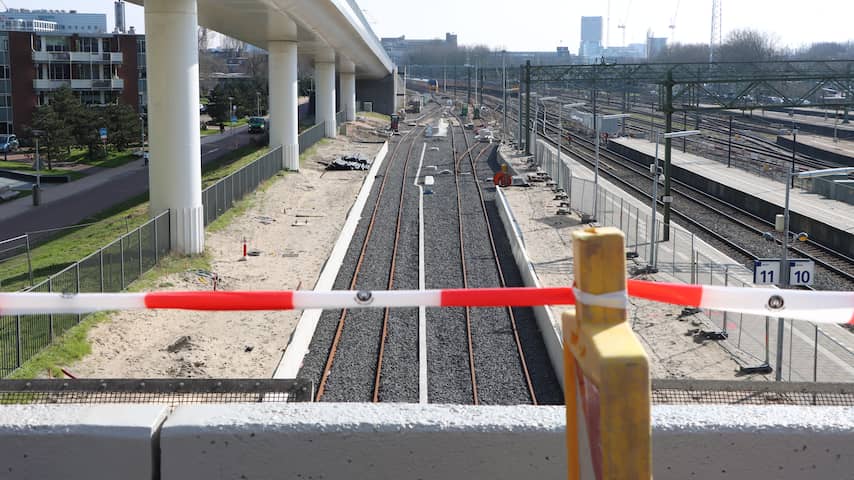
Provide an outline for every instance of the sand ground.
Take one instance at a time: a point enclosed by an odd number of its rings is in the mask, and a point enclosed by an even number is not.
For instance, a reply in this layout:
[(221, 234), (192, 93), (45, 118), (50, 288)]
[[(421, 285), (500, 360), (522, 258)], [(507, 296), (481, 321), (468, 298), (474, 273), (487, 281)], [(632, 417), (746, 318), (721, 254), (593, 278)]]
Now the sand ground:
[[(280, 174), (265, 191), (251, 193), (252, 205), (224, 229), (206, 235), (206, 249), (211, 259), (211, 272), (184, 272), (161, 278), (155, 288), (159, 290), (204, 290), (213, 288), (210, 273), (216, 273), (218, 290), (277, 290), (313, 287), (341, 229), (365, 177), (366, 171), (326, 171), (321, 161), (329, 161), (341, 154), (360, 153), (373, 159), (382, 144), (361, 142), (383, 140), (373, 132), (382, 125), (377, 120), (359, 117), (357, 121), (344, 127), (348, 134), (320, 145), (314, 154), (303, 159), (300, 173)], [(134, 311), (117, 313), (108, 321), (94, 327), (89, 334), (93, 353), (67, 368), (74, 375), (91, 378), (222, 377), (269, 378), (273, 373), (299, 317), (300, 311), (265, 312)], [(255, 249), (261, 253), (241, 261), (244, 236), (250, 250)]]
[[(721, 345), (713, 341), (698, 341), (690, 331), (696, 329), (711, 330), (710, 323), (700, 314), (685, 315), (680, 307), (631, 298), (628, 318), (649, 355), (652, 378), (719, 379), (735, 379), (739, 366), (734, 357)], [(541, 185), (530, 187), (512, 187), (504, 190), (516, 218), (522, 230), (527, 250), (539, 278), (544, 286), (570, 286), (573, 279), (573, 256), (571, 234), (573, 230), (585, 227), (577, 215), (556, 215), (558, 204), (551, 189)], [(663, 273), (650, 276), (643, 276), (634, 278), (671, 282), (676, 281)], [(560, 322), (562, 308), (552, 307), (556, 322)], [(765, 380), (765, 376), (749, 376), (739, 378)], [(630, 271), (634, 265), (630, 259), (626, 265)]]

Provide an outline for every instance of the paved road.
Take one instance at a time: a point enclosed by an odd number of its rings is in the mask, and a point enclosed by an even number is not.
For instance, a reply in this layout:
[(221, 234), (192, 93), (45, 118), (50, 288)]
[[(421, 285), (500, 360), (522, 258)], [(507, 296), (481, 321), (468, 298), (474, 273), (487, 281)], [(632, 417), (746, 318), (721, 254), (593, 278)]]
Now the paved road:
[[(39, 207), (32, 206), (32, 197), (25, 197), (0, 205), (0, 239), (10, 238), (28, 232), (62, 227), (72, 225), (113, 206), (148, 191), (148, 170), (140, 158), (120, 167), (108, 169), (67, 184), (44, 187), (42, 193), (42, 203)], [(242, 126), (224, 135), (213, 135), (202, 138), (202, 163), (206, 164), (219, 158), (233, 150), (248, 144), (251, 137), (246, 134), (247, 127)]]

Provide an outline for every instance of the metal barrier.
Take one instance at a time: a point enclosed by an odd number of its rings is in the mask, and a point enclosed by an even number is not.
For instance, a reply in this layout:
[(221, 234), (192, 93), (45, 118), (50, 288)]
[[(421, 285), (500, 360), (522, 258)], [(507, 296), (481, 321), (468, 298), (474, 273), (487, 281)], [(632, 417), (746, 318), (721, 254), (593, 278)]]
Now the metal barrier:
[(336, 125), (340, 125), (344, 123), (345, 123), (346, 119), (345, 118), (345, 113), (344, 111), (340, 111), (336, 113)]
[(0, 380), (0, 404), (96, 404), (115, 403), (136, 404), (140, 403), (176, 405), (206, 403), (250, 403), (309, 402), (313, 397), (313, 382), (303, 379), (203, 379), (184, 378), (180, 379), (50, 379)]
[(303, 131), (299, 136), (299, 152), (300, 154), (325, 137), (325, 122), (321, 122)]
[[(117, 292), (126, 288), (129, 284), (155, 265), (170, 251), (170, 212), (165, 211), (82, 260), (77, 262), (29, 289), (34, 292), (65, 292), (69, 293), (92, 292)], [(82, 320), (82, 315), (22, 315), (18, 316), (0, 316), (0, 376), (6, 376), (70, 328)]]
[[(643, 265), (651, 263), (653, 250), (650, 242), (651, 224), (650, 206), (602, 182), (598, 189), (598, 200), (594, 200), (596, 188), (592, 181), (573, 176), (570, 163), (576, 164), (566, 152), (558, 163), (555, 150), (538, 141), (536, 155), (542, 168), (551, 176), (557, 187), (564, 189), (569, 207), (596, 220), (599, 225), (617, 227), (625, 233), (627, 252)], [(662, 241), (664, 230), (660, 212), (654, 227), (658, 229), (655, 251), (657, 269), (683, 283), (743, 287), (752, 285), (752, 271), (742, 265), (727, 263), (723, 256), (714, 255), (704, 241), (687, 230), (671, 224), (669, 241)], [(783, 378), (792, 381), (854, 382), (854, 350), (835, 338), (830, 329), (807, 323), (786, 321)], [(711, 311), (703, 311), (713, 329), (696, 333), (704, 338), (711, 337), (722, 338), (728, 348), (735, 353), (744, 368), (769, 365), (776, 355), (776, 342), (768, 340), (776, 338), (777, 323), (776, 318)]]
[(204, 222), (205, 226), (214, 221), (248, 193), (255, 190), (262, 182), (270, 178), (282, 169), (282, 148), (278, 147), (213, 184), (202, 191), (202, 201), (204, 212)]

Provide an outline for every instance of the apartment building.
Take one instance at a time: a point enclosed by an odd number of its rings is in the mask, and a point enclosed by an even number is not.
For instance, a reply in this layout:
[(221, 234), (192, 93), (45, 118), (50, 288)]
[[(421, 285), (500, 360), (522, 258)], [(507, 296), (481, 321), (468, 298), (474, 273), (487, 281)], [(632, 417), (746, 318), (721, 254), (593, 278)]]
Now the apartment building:
[(85, 104), (102, 105), (119, 101), (133, 106), (139, 110), (146, 102), (145, 40), (143, 35), (98, 33), (92, 34), (4, 30), (0, 30), (0, 133), (23, 133), (23, 126), (31, 124), (33, 111), (36, 107), (47, 103), (51, 92), (66, 86), (71, 88)]

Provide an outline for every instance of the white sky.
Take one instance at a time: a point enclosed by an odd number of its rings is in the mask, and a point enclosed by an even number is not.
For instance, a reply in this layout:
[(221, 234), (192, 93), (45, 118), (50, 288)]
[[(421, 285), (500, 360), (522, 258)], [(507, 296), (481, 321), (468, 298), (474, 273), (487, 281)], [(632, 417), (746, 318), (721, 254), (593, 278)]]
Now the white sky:
[[(568, 46), (573, 53), (577, 50), (580, 37), (580, 16), (606, 15), (610, 3), (610, 45), (622, 45), (622, 32), (616, 25), (626, 22), (626, 43), (643, 42), (648, 28), (657, 36), (670, 36), (669, 24), (675, 12), (675, 40), (682, 43), (709, 42), (712, 0), (432, 0), (428, 1), (396, 0), (357, 0), (378, 36), (394, 36), (405, 35), (410, 38), (427, 38), (444, 37), (445, 32), (458, 33), (460, 44), (486, 44), (492, 47), (513, 50), (552, 50), (558, 45)], [(724, 37), (730, 30), (749, 27), (774, 35), (779, 45), (795, 47), (819, 41), (854, 41), (854, 31), (851, 27), (854, 16), (854, 0), (819, 0), (815, 3), (791, 0), (722, 0), (722, 22)], [(9, 8), (73, 9), (83, 12), (102, 12), (107, 14), (108, 30), (113, 26), (113, 0), (3, 0)], [(128, 24), (144, 32), (143, 8), (127, 4)]]

